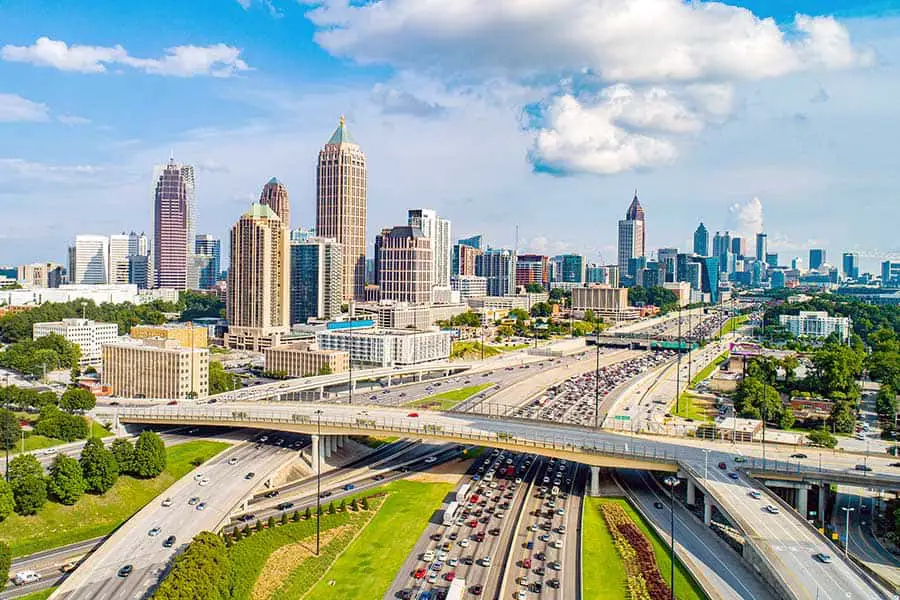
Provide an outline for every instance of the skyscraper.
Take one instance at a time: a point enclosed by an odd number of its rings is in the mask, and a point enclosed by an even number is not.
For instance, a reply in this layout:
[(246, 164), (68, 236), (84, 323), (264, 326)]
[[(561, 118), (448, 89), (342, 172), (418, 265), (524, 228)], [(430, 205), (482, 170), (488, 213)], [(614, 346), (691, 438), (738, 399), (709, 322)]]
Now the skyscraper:
[(823, 267), (826, 261), (826, 253), (824, 249), (810, 249), (809, 254), (809, 270), (817, 270)]
[(559, 255), (552, 258), (553, 270), (553, 281), (557, 282), (578, 283), (584, 283), (585, 279), (585, 261), (583, 256), (575, 254), (568, 254), (564, 255)]
[(276, 178), (272, 177), (265, 185), (262, 190), (259, 203), (270, 207), (279, 217), (284, 227), (290, 228), (290, 205), (288, 192), (285, 186)]
[(433, 272), (433, 261), (431, 245), (431, 239), (417, 227), (407, 225), (385, 229), (375, 237), (375, 264), (376, 282), (379, 286), (381, 299), (420, 304), (426, 304), (432, 302)]
[(743, 257), (746, 253), (745, 242), (743, 238), (739, 236), (733, 236), (731, 239), (731, 253), (736, 257)]
[(342, 116), (338, 127), (319, 153), (317, 171), (316, 231), (318, 236), (336, 239), (342, 246), (344, 261), (343, 279), (343, 299), (364, 299), (366, 241), (367, 184), (366, 157), (350, 136)]
[(451, 224), (449, 220), (438, 217), (435, 211), (430, 209), (410, 209), (408, 213), (408, 225), (419, 228), (425, 236), (431, 240), (433, 267), (433, 273), (432, 280), (435, 287), (450, 287), (451, 263)]
[(196, 235), (194, 251), (196, 255), (208, 258), (200, 268), (198, 276), (198, 287), (201, 289), (210, 289), (214, 287), (218, 278), (221, 267), (221, 241), (209, 234)]
[(516, 258), (515, 253), (507, 249), (499, 249), (489, 248), (477, 257), (476, 274), (486, 278), (487, 286), (487, 292), (489, 296), (501, 296), (510, 295), (515, 292), (516, 272)]
[(527, 286), (530, 284), (537, 284), (544, 288), (544, 290), (549, 290), (550, 280), (550, 264), (549, 257), (543, 255), (529, 254), (519, 254), (516, 260), (516, 286)]
[(303, 241), (292, 242), (290, 246), (290, 324), (306, 323), (310, 318), (330, 320), (340, 316), (341, 310), (343, 287), (343, 260), (341, 246), (334, 239), (313, 237)]
[(859, 255), (856, 253), (844, 253), (842, 257), (842, 264), (844, 276), (849, 279), (859, 279)]
[(709, 231), (701, 221), (694, 233), (693, 244), (693, 252), (700, 256), (709, 256)]
[(109, 284), (109, 240), (108, 236), (88, 235), (76, 235), (74, 246), (69, 248), (69, 282), (75, 284)]
[(287, 230), (276, 213), (268, 206), (256, 202), (232, 227), (230, 245), (231, 264), (228, 274), (228, 285), (226, 309), (229, 328), (225, 338), (225, 343), (228, 348), (258, 351), (279, 344), (282, 336), (290, 330), (288, 246)]
[(453, 246), (451, 272), (455, 275), (475, 275), (477, 258), (483, 253), (482, 248), (482, 235), (477, 235), (469, 238), (461, 239)]
[(127, 234), (122, 233), (109, 236), (109, 283), (114, 284), (129, 284), (129, 276), (130, 236)]
[(626, 213), (625, 219), (618, 222), (618, 264), (621, 272), (627, 272), (629, 259), (645, 256), (645, 216), (644, 211), (638, 199), (637, 191)]
[(712, 255), (718, 259), (717, 264), (721, 272), (728, 272), (729, 263), (734, 261), (730, 260), (731, 253), (731, 233), (727, 232), (716, 232), (713, 241), (713, 251)]
[(660, 278), (660, 284), (668, 282), (677, 282), (677, 264), (678, 248), (661, 248), (657, 250)]
[(166, 165), (157, 166), (154, 171), (154, 227), (152, 263), (154, 271), (153, 281), (156, 288), (186, 289), (188, 281), (188, 273), (190, 258), (193, 250), (195, 223), (195, 189), (194, 170), (192, 166), (175, 163), (172, 157)]
[(765, 261), (768, 252), (767, 243), (767, 234), (763, 233), (756, 233), (756, 246), (755, 253), (757, 261)]

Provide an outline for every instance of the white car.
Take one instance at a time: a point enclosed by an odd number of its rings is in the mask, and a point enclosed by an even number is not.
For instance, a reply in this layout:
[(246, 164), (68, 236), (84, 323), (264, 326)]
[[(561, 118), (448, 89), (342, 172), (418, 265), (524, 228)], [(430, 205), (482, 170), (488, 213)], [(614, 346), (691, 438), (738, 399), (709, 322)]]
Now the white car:
[(58, 452), (56, 448), (48, 448), (43, 451), (44, 456), (45, 455), (54, 455)]
[(423, 554), (422, 559), (422, 560), (426, 562), (430, 562), (434, 560), (435, 556), (435, 554), (433, 550), (428, 550)]
[(233, 465), (237, 463), (238, 461), (237, 457), (232, 457), (228, 460), (228, 464), (231, 465)]
[(199, 480), (199, 485), (201, 486), (205, 486), (209, 485), (210, 481), (208, 477), (204, 477)]
[(437, 459), (433, 456), (426, 457), (424, 462), (427, 464), (431, 464), (435, 462), (436, 462)]
[(40, 575), (36, 571), (30, 570), (20, 572), (16, 573), (13, 580), (15, 585), (19, 586), (36, 582), (40, 580)]
[(167, 498), (163, 500), (161, 505), (164, 507), (168, 507), (172, 505), (173, 503), (172, 499), (168, 497)]
[(465, 538), (459, 541), (459, 546), (464, 548), (468, 547), (469, 543), (469, 539), (467, 538)]
[(161, 532), (161, 528), (159, 527), (155, 527), (148, 531), (148, 536), (153, 537), (158, 536)]
[(780, 513), (780, 509), (776, 506), (770, 504), (765, 507), (766, 511), (772, 514), (776, 514)]
[(197, 472), (199, 473), (195, 473), (194, 477), (193, 477), (195, 481), (199, 481), (204, 478), (204, 476), (202, 472)]

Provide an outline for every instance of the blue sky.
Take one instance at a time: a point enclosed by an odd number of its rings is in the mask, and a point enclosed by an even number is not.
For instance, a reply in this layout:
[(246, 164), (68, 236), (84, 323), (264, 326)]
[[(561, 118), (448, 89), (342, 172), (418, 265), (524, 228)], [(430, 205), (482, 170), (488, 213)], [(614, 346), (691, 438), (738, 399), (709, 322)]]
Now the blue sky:
[(0, 264), (65, 259), (65, 247), (76, 233), (114, 233), (124, 230), (151, 230), (151, 168), (173, 154), (198, 168), (198, 230), (222, 237), (270, 176), (278, 176), (290, 189), (296, 227), (314, 222), (315, 156), (343, 113), (369, 159), (369, 233), (403, 221), (408, 207), (432, 207), (452, 220), (455, 238), (482, 232), (494, 245), (512, 245), (519, 224), (521, 249), (551, 253), (576, 251), (614, 263), (615, 227), (636, 187), (647, 212), (650, 247), (685, 246), (701, 218), (711, 230), (768, 231), (771, 249), (785, 257), (804, 256), (809, 246), (824, 246), (836, 262), (841, 251), (900, 252), (895, 229), (900, 215), (895, 147), (900, 129), (895, 107), (900, 88), (900, 2), (835, 0), (751, 1), (730, 5), (658, 0), (498, 0), (488, 6), (475, 0), (385, 0), (375, 3), (209, 0), (139, 2), (7, 0), (0, 8)]

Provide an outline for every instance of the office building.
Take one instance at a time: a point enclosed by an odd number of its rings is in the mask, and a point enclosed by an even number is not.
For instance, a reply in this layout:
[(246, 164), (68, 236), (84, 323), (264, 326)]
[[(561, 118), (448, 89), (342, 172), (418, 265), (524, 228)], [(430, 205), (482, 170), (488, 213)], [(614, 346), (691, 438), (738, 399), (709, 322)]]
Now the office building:
[(229, 329), (225, 337), (225, 345), (230, 348), (257, 351), (279, 344), (282, 336), (290, 331), (289, 294), (290, 290), (287, 230), (276, 213), (268, 206), (256, 203), (232, 226), (230, 248), (231, 264), (228, 274), (226, 311)]
[(694, 233), (693, 242), (693, 253), (700, 256), (709, 256), (709, 231), (701, 221)]
[(778, 289), (785, 288), (787, 284), (786, 274), (784, 269), (774, 269), (769, 273), (769, 277), (770, 285), (771, 289)]
[(765, 263), (770, 267), (778, 267), (778, 253), (766, 253), (765, 258)]
[(618, 265), (599, 265), (591, 264), (586, 268), (585, 275), (585, 283), (592, 283), (606, 284), (611, 287), (620, 287), (620, 273)]
[(592, 311), (596, 317), (601, 317), (608, 320), (617, 321), (634, 319), (640, 317), (640, 311), (628, 304), (628, 288), (613, 288), (602, 286), (593, 286), (591, 287), (577, 287), (572, 290), (572, 305), (574, 312), (582, 314), (588, 310)]
[(800, 337), (825, 338), (836, 332), (840, 340), (844, 343), (849, 341), (851, 321), (848, 317), (831, 317), (824, 311), (799, 311), (799, 315), (779, 315), (779, 323), (795, 336)]
[(734, 262), (728, 257), (733, 256), (731, 240), (731, 233), (727, 232), (716, 232), (713, 241), (713, 251), (712, 255), (718, 259), (717, 263), (721, 273), (730, 273), (729, 266)]
[(366, 245), (367, 190), (366, 156), (352, 139), (341, 116), (338, 127), (319, 153), (317, 171), (316, 231), (318, 236), (335, 239), (342, 246), (344, 263), (343, 274), (343, 300), (364, 300)]
[(451, 225), (450, 221), (439, 217), (433, 209), (410, 209), (408, 213), (408, 225), (420, 229), (425, 236), (431, 240), (433, 270), (432, 279), (432, 286), (449, 288), (452, 264)]
[(543, 255), (527, 254), (522, 254), (517, 256), (516, 265), (516, 286), (527, 286), (531, 284), (541, 285), (544, 290), (549, 290), (550, 278), (550, 262), (548, 257)]
[(453, 246), (453, 264), (452, 269), (454, 275), (475, 275), (477, 268), (479, 257), (484, 254), (482, 248), (467, 245), (462, 243), (459, 243)]
[(344, 265), (342, 247), (333, 239), (316, 237), (312, 237), (300, 242), (292, 242), (290, 246), (290, 324), (306, 323), (309, 318), (324, 320), (334, 320), (340, 315), (343, 296), (343, 269)]
[(69, 248), (69, 282), (78, 285), (102, 285), (109, 284), (109, 240), (108, 236), (90, 235), (76, 235), (74, 246)]
[(109, 243), (108, 247), (109, 255), (109, 274), (108, 283), (115, 285), (129, 283), (129, 261), (131, 242), (130, 235), (122, 233), (109, 236)]
[(659, 270), (659, 284), (667, 282), (677, 282), (677, 264), (678, 248), (662, 248), (657, 251), (658, 256)]
[(645, 214), (636, 192), (626, 214), (625, 219), (618, 222), (618, 265), (621, 272), (628, 272), (629, 260), (635, 258), (645, 256), (646, 245)]
[(454, 275), (451, 279), (451, 288), (459, 293), (461, 301), (465, 301), (471, 298), (482, 297), (487, 295), (487, 281), (485, 277), (473, 275)]
[(412, 365), (449, 359), (451, 347), (451, 333), (442, 331), (423, 331), (390, 329), (362, 330), (332, 330), (319, 331), (315, 334), (319, 349), (349, 352), (351, 361), (355, 364), (374, 367), (388, 367)]
[(128, 257), (129, 279), (128, 283), (136, 286), (140, 289), (147, 289), (150, 285), (150, 267), (148, 255), (133, 255)]
[(553, 257), (551, 261), (552, 271), (552, 281), (556, 282), (575, 283), (585, 283), (585, 260), (583, 256), (575, 254), (566, 254)]
[(221, 271), (221, 241), (209, 234), (197, 235), (195, 240), (194, 255), (206, 258), (198, 267), (198, 289), (213, 289)]
[(810, 249), (809, 254), (809, 270), (817, 270), (821, 269), (824, 265), (826, 261), (826, 253), (824, 249)]
[(742, 237), (738, 236), (733, 236), (731, 239), (731, 246), (730, 251), (737, 257), (744, 257), (746, 254), (746, 248), (745, 241)]
[(192, 348), (183, 346), (173, 339), (148, 338), (141, 340), (123, 340), (104, 345), (102, 351), (102, 383), (110, 388), (114, 396), (120, 397), (176, 400), (194, 398), (205, 398), (209, 391), (209, 350), (205, 348)]
[(859, 269), (859, 255), (856, 253), (844, 253), (842, 257), (842, 265), (844, 277), (848, 279), (858, 279), (860, 274)]
[(375, 238), (375, 260), (376, 282), (380, 289), (380, 299), (412, 303), (430, 303), (432, 299), (433, 275), (433, 263), (431, 241), (419, 228), (407, 225), (385, 229)]
[(767, 234), (763, 233), (756, 233), (756, 247), (755, 252), (756, 260), (761, 261), (765, 261), (768, 252), (767, 241)]
[(291, 243), (308, 241), (307, 240), (316, 236), (316, 232), (315, 228), (310, 228), (298, 227), (300, 228), (291, 229), (289, 235), (289, 240)]
[(154, 171), (154, 220), (152, 264), (154, 270), (153, 279), (153, 287), (183, 290), (187, 288), (190, 256), (193, 252), (196, 214), (194, 170), (192, 166), (175, 163), (173, 158), (165, 165), (157, 166)]
[(91, 301), (97, 304), (110, 303), (117, 304), (125, 302), (138, 305), (160, 300), (171, 302), (178, 302), (178, 293), (174, 290), (140, 290), (134, 285), (74, 285), (68, 284), (53, 288), (15, 289), (8, 289), (0, 290), (0, 305), (17, 306), (39, 305), (50, 302), (63, 303), (81, 300)]
[(272, 177), (264, 186), (261, 192), (259, 203), (270, 207), (279, 217), (284, 227), (290, 229), (290, 204), (288, 191), (284, 185), (276, 178)]
[(692, 290), (698, 291), (702, 291), (702, 265), (698, 262), (687, 262), (685, 269), (685, 277), (680, 281), (685, 281), (689, 283)]
[(458, 302), (442, 304), (411, 304), (403, 302), (383, 301), (376, 303), (368, 303), (356, 305), (357, 314), (371, 315), (377, 327), (383, 329), (413, 329), (424, 330), (430, 328), (440, 321), (449, 321), (452, 317), (466, 312), (469, 308), (467, 304)]
[(709, 294), (709, 303), (716, 304), (719, 302), (719, 276), (720, 270), (717, 257), (699, 257), (698, 260), (701, 266), (701, 291), (705, 294)]
[(65, 338), (68, 342), (78, 345), (81, 350), (80, 366), (99, 366), (102, 357), (101, 348), (105, 344), (118, 340), (118, 325), (114, 323), (103, 323), (85, 319), (69, 318), (56, 322), (50, 322), (34, 323), (32, 328), (33, 338), (37, 339), (50, 334), (56, 334)]
[(499, 249), (489, 248), (478, 258), (476, 266), (476, 274), (485, 278), (487, 283), (487, 291), (489, 296), (503, 296), (515, 293), (516, 275), (516, 255), (508, 249)]
[(183, 347), (188, 348), (208, 348), (208, 328), (204, 326), (199, 326), (188, 323), (178, 323), (176, 324), (150, 325), (136, 325), (131, 328), (129, 335), (132, 339), (146, 339), (153, 338), (173, 340)]
[(896, 288), (900, 287), (900, 261), (892, 261), (888, 260), (881, 263), (881, 277), (882, 287), (891, 288)]
[(266, 372), (280, 372), (289, 377), (304, 377), (348, 372), (349, 366), (349, 355), (347, 351), (318, 349), (310, 342), (294, 342), (269, 348), (264, 351), (265, 368)]
[(62, 284), (66, 271), (64, 267), (56, 263), (31, 263), (33, 264), (23, 265), (12, 270), (13, 277), (10, 278), (16, 281), (25, 288), (57, 288)]

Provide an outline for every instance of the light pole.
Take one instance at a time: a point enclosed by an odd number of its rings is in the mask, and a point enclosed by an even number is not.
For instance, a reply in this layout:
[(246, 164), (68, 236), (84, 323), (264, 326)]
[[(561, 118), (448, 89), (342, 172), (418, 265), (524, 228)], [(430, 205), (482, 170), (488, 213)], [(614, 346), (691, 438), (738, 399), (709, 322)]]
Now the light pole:
[(599, 343), (599, 319), (595, 319), (595, 335), (596, 357), (595, 384), (595, 411), (594, 428), (599, 429), (599, 381), (600, 358)]
[(320, 517), (321, 511), (320, 502), (321, 496), (320, 487), (321, 465), (322, 458), (320, 454), (322, 450), (321, 436), (320, 431), (321, 416), (323, 412), (320, 408), (314, 412), (317, 418), (317, 434), (315, 443), (319, 445), (315, 450), (314, 454), (317, 458), (316, 471), (316, 556), (319, 556), (320, 550)]
[(842, 509), (845, 513), (845, 546), (844, 550), (845, 558), (846, 559), (848, 555), (849, 541), (850, 530), (849, 529), (849, 521), (850, 513), (856, 510), (852, 507), (842, 507)]
[(350, 326), (348, 331), (349, 335), (349, 345), (350, 349), (348, 358), (349, 368), (349, 383), (348, 381), (349, 389), (348, 401), (349, 405), (353, 405), (353, 382), (352, 375), (353, 327), (354, 324), (353, 315), (354, 302), (351, 298), (349, 306), (349, 310)]
[(680, 384), (681, 358), (683, 349), (682, 330), (682, 323), (681, 308), (679, 303), (678, 326), (678, 341), (679, 345), (678, 350), (678, 356), (676, 376), (676, 415), (680, 410)]
[(708, 480), (708, 466), (710, 449), (707, 448), (703, 449), (703, 450), (705, 457), (705, 463), (704, 480)]
[(670, 596), (671, 600), (675, 600), (675, 557), (674, 534), (674, 489), (679, 483), (678, 477), (673, 476), (669, 476), (664, 479), (664, 483), (669, 487), (670, 495), (670, 553), (671, 569)]

